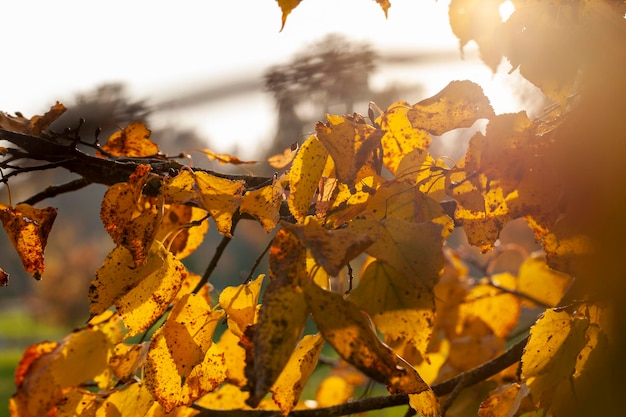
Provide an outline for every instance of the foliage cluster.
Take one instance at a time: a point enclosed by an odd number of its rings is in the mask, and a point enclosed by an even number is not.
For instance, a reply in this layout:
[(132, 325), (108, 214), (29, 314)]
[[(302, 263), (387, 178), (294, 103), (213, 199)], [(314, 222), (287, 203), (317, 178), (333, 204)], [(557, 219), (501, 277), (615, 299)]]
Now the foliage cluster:
[[(39, 279), (44, 271), (43, 253), (57, 210), (33, 206), (42, 199), (95, 182), (109, 185), (101, 206), (102, 223), (116, 245), (97, 271), (89, 291), (91, 320), (59, 342), (36, 343), (25, 352), (16, 374), (17, 391), (9, 403), (12, 416), (135, 415), (337, 415), (407, 403), (422, 416), (478, 414), (482, 416), (555, 415), (612, 414), (617, 408), (622, 349), (626, 346), (617, 318), (623, 317), (625, 291), (621, 264), (626, 198), (615, 168), (621, 165), (624, 133), (623, 114), (626, 83), (620, 69), (626, 66), (626, 27), (623, 1), (515, 1), (516, 11), (504, 24), (496, 13), (500, 1), (455, 0), (450, 5), (451, 25), (462, 45), (475, 39), (487, 64), (495, 68), (503, 56), (556, 104), (532, 121), (525, 112), (496, 115), (479, 86), (469, 81), (454, 81), (434, 96), (416, 103), (396, 102), (383, 111), (372, 104), (367, 115), (329, 115), (297, 150), (290, 150), (272, 163), (287, 166), (271, 178), (229, 175), (190, 167), (160, 153), (144, 123), (132, 123), (105, 141), (82, 139), (79, 129), (56, 133), (48, 127), (65, 109), (58, 103), (44, 116), (0, 115), (0, 136), (12, 145), (2, 148), (3, 183), (21, 173), (61, 167), (79, 175), (81, 179), (43, 191), (22, 204), (1, 207), (0, 218), (28, 273)], [(455, 228), (463, 228), (470, 245), (492, 252), (505, 225), (524, 218), (544, 252), (526, 257), (517, 273), (486, 274), (473, 280), (461, 258), (445, 244)], [(270, 277), (250, 275), (245, 283), (227, 288), (213, 302), (207, 290), (209, 277), (240, 221), (253, 220), (273, 236), (268, 246)], [(457, 161), (434, 158), (427, 152), (432, 141), (455, 129), (471, 127), (480, 118), (489, 121), (485, 130), (472, 136), (464, 157)], [(202, 277), (187, 271), (181, 260), (199, 247), (209, 226), (209, 217), (224, 238)], [(315, 406), (300, 397), (325, 345), (332, 346), (340, 358), (317, 390)], [(364, 376), (387, 386), (391, 396), (349, 402), (355, 386), (365, 382)], [(518, 343), (512, 338), (523, 308), (539, 308), (544, 311)], [(244, 164), (236, 157), (206, 153), (225, 163)], [(285, 17), (297, 2), (279, 1)], [(309, 319), (315, 324), (316, 333), (302, 335)], [(350, 263), (366, 257), (357, 274)], [(225, 321), (227, 329), (217, 337), (215, 330)], [(148, 341), (148, 331), (160, 325)]]

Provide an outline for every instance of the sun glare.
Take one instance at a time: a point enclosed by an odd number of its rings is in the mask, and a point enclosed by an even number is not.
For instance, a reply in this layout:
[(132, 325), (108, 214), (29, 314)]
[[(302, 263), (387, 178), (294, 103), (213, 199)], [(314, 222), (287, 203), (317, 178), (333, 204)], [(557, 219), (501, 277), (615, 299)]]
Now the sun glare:
[(502, 19), (502, 21), (504, 21), (508, 20), (510, 16), (514, 13), (515, 9), (515, 7), (512, 1), (508, 0), (506, 1), (500, 5), (499, 10), (500, 15)]

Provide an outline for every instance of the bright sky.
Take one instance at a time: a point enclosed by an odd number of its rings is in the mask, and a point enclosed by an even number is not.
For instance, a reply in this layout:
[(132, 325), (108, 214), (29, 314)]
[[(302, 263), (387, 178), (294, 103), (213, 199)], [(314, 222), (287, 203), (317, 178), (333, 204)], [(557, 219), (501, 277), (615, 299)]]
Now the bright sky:
[[(87, 91), (104, 82), (125, 81), (134, 96), (156, 102), (212, 85), (217, 86), (235, 78), (260, 77), (267, 66), (288, 61), (294, 53), (329, 33), (344, 33), (351, 39), (370, 42), (377, 50), (394, 49), (426, 50), (458, 48), (458, 44), (449, 27), (447, 14), (448, 0), (393, 0), (388, 19), (374, 0), (304, 0), (289, 16), (285, 29), (279, 33), (281, 12), (275, 0), (172, 1), (150, 0), (110, 0), (103, 2), (76, 0), (21, 0), (2, 3), (3, 22), (0, 31), (3, 42), (3, 62), (0, 68), (0, 110), (8, 112), (20, 111), (28, 116), (46, 111), (55, 100), (70, 101), (76, 92)], [(245, 146), (271, 136), (274, 122), (273, 103), (268, 95), (259, 93), (243, 97), (236, 97), (182, 113), (165, 114), (161, 123), (172, 122), (195, 128), (198, 133), (211, 139), (220, 152), (235, 142)], [(434, 94), (454, 78), (471, 79), (483, 85), (499, 111), (513, 111), (515, 104), (498, 97), (507, 92), (506, 73), (495, 76), (473, 56), (470, 46), (465, 61), (393, 74), (407, 83), (426, 83), (427, 94)], [(408, 102), (416, 102), (426, 97), (405, 97)], [(376, 79), (383, 84), (392, 80), (383, 76)]]

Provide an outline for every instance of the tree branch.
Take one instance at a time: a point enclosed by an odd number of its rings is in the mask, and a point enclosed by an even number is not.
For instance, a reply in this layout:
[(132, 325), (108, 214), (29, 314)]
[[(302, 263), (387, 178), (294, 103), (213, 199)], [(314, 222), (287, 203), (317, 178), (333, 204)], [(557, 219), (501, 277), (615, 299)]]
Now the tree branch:
[(61, 194), (78, 190), (87, 186), (91, 184), (89, 181), (82, 177), (77, 179), (61, 185), (54, 186), (50, 186), (38, 193), (23, 201), (26, 204), (33, 205), (45, 199), (54, 197)]
[[(528, 337), (518, 342), (505, 352), (497, 357), (479, 366), (440, 383), (432, 385), (433, 392), (439, 397), (449, 394), (455, 390), (463, 389), (481, 382), (514, 364), (520, 360), (524, 349), (528, 341)], [(403, 405), (408, 405), (408, 395), (401, 394), (366, 398), (334, 406), (315, 409), (299, 410), (292, 411), (288, 416), (295, 417), (331, 417), (382, 409)], [(270, 410), (216, 410), (196, 406), (192, 407), (201, 412), (196, 417), (260, 417), (281, 416), (280, 411)]]

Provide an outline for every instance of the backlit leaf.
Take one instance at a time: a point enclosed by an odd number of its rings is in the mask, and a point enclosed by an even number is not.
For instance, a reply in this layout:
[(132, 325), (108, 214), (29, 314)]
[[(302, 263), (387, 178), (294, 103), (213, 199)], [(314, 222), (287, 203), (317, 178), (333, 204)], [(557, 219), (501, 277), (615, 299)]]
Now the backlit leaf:
[(60, 401), (56, 405), (56, 412), (55, 417), (73, 417), (77, 416), (86, 417), (95, 417), (97, 410), (104, 400), (100, 395), (92, 393), (84, 389), (76, 388), (66, 393)]
[(91, 314), (99, 314), (111, 306), (115, 305), (130, 331), (128, 336), (137, 334), (145, 330), (166, 311), (167, 307), (177, 294), (186, 273), (184, 266), (158, 242), (154, 242), (144, 265), (135, 268), (131, 254), (125, 248), (118, 246), (108, 255), (103, 264), (96, 272), (96, 277), (90, 286), (89, 293)]
[(328, 407), (345, 403), (351, 398), (354, 392), (354, 387), (346, 381), (346, 379), (339, 376), (331, 375), (323, 380), (316, 391), (316, 397), (315, 397), (318, 407)]
[(305, 287), (306, 302), (319, 329), (325, 340), (332, 345), (340, 356), (373, 379), (389, 386), (392, 392), (407, 393), (419, 393), (430, 388), (421, 378), (412, 366), (399, 357), (387, 346), (380, 341), (365, 315), (361, 311), (354, 303), (343, 299), (341, 295), (323, 290), (313, 282)]
[(409, 404), (413, 410), (415, 410), (422, 417), (437, 417), (441, 416), (440, 404), (437, 397), (432, 390), (428, 389), (421, 392), (413, 394), (409, 394)]
[(64, 105), (56, 101), (56, 104), (51, 107), (49, 111), (42, 116), (35, 115), (30, 120), (20, 115), (12, 116), (0, 111), (0, 128), (13, 132), (35, 136), (40, 136), (42, 132), (47, 131), (51, 124), (67, 110)]
[(480, 406), (478, 417), (497, 417), (505, 415), (509, 415), (509, 413), (517, 413), (523, 400), (529, 393), (528, 387), (524, 384), (512, 383), (497, 388), (489, 393), (488, 397), (483, 400)]
[(391, 105), (380, 118), (381, 127), (385, 132), (381, 141), (383, 152), (383, 160), (384, 164), (392, 173), (396, 173), (398, 166), (405, 155), (416, 149), (426, 150), (430, 145), (432, 140), (428, 132), (413, 126), (408, 118), (408, 114), (411, 109), (410, 105), (405, 102), (398, 102)]
[(123, 390), (114, 392), (106, 398), (96, 412), (96, 417), (107, 417), (111, 416), (128, 417), (145, 415), (150, 408), (154, 404), (154, 399), (145, 384), (133, 383)]
[(88, 326), (72, 333), (55, 346), (45, 342), (40, 348), (31, 347), (18, 368), (19, 378), (16, 374), (16, 382), (19, 381), (17, 393), (12, 397), (12, 406), (20, 417), (36, 417), (45, 416), (58, 401), (62, 399), (64, 390), (92, 381), (96, 382), (100, 388), (107, 388), (111, 381), (111, 374), (107, 360), (115, 344), (121, 342), (121, 334), (119, 330), (119, 318), (115, 317), (101, 324)]
[(296, 405), (304, 389), (305, 385), (317, 364), (318, 358), (324, 343), (324, 339), (318, 334), (317, 335), (305, 335), (298, 344), (278, 378), (270, 390), (273, 394), (273, 398), (281, 410), (283, 415), (287, 415)]
[(109, 365), (117, 378), (123, 381), (132, 378), (137, 372), (144, 365), (149, 347), (149, 342), (142, 342), (144, 343), (130, 345), (122, 343), (115, 345), (111, 356), (109, 359)]
[(280, 208), (284, 198), (284, 189), (282, 183), (278, 181), (256, 190), (248, 191), (243, 197), (240, 208), (241, 213), (247, 213), (258, 219), (264, 230), (268, 233), (274, 229), (280, 219)]
[(379, 162), (374, 156), (374, 151), (380, 146), (381, 140), (385, 132), (365, 123), (364, 119), (360, 116), (343, 116), (327, 115), (327, 123), (318, 123), (315, 128), (317, 133), (317, 138), (322, 142), (335, 163), (336, 175), (340, 181), (350, 186), (354, 185), (357, 178), (368, 176), (380, 172)]
[(519, 269), (518, 276), (518, 289), (521, 293), (529, 295), (549, 306), (556, 306), (565, 294), (571, 282), (571, 278), (567, 275), (552, 269), (546, 264), (545, 257), (539, 256), (535, 256), (525, 259)]
[(265, 274), (260, 274), (254, 281), (235, 287), (230, 286), (225, 288), (220, 294), (219, 299), (220, 306), (226, 313), (228, 320), (229, 327), (237, 336), (241, 336), (245, 330), (247, 326), (254, 324), (258, 299)]
[(289, 176), (290, 183), (289, 185), (290, 193), (288, 197), (288, 205), (291, 212), (297, 220), (301, 222), (306, 216), (312, 203), (314, 194), (317, 189), (320, 179), (328, 158), (328, 152), (322, 143), (314, 136), (310, 136), (304, 143), (299, 150), (293, 162)]
[(425, 353), (432, 333), (435, 316), (435, 304), (432, 292), (419, 281), (409, 279), (386, 264), (376, 261), (369, 264), (361, 275), (358, 286), (350, 292), (350, 300), (367, 313), (372, 318), (378, 329), (384, 334), (386, 343), (394, 342), (399, 340), (413, 345), (421, 354)]
[(122, 130), (112, 134), (104, 145), (102, 145), (102, 150), (116, 157), (146, 157), (156, 155), (159, 151), (158, 146), (149, 139), (151, 132), (143, 122), (132, 122)]
[(585, 318), (575, 317), (564, 311), (547, 310), (542, 316), (532, 327), (530, 333), (530, 338), (525, 348), (522, 358), (522, 377), (530, 389), (533, 400), (538, 403), (547, 392), (555, 388), (557, 384), (573, 375), (577, 359), (586, 343), (585, 333), (589, 325), (589, 320)]
[(274, 155), (269, 157), (267, 161), (273, 168), (280, 169), (284, 168), (292, 162), (296, 155), (298, 147), (297, 143), (285, 149), (283, 153)]
[(253, 341), (254, 347), (254, 355), (252, 369), (245, 371), (248, 378), (253, 384), (253, 389), (247, 404), (255, 408), (274, 383), (286, 365), (292, 352), (296, 346), (305, 325), (308, 312), (301, 287), (295, 282), (286, 277), (272, 279), (269, 284), (263, 297), (257, 324), (255, 325)]
[(390, 265), (407, 279), (420, 282), (428, 288), (432, 288), (438, 280), (440, 271), (443, 267), (443, 255), (441, 251), (442, 237), (442, 229), (440, 225), (433, 223), (414, 223), (395, 218), (388, 218), (379, 222), (372, 220), (354, 220), (354, 229), (365, 233), (374, 238), (374, 243), (365, 250), (368, 254)]
[(471, 127), (476, 120), (483, 118), (493, 118), (495, 114), (488, 99), (484, 94), (482, 88), (477, 84), (467, 80), (463, 81), (453, 81), (437, 94), (414, 105), (407, 112), (406, 116), (414, 128), (422, 129), (434, 135), (438, 136), (453, 129)]
[(47, 207), (43, 209), (38, 209), (26, 204), (19, 204), (14, 207), (7, 207), (0, 204), (0, 219), (6, 232), (9, 237), (12, 244), (20, 257), (25, 271), (32, 274), (36, 279), (40, 279), (44, 269), (44, 252), (47, 242), (48, 236), (57, 214), (57, 209), (51, 207)]
[(163, 245), (179, 259), (183, 259), (195, 251), (195, 250), (203, 241), (206, 233), (209, 227), (209, 222), (205, 218), (207, 214), (206, 211), (190, 206), (175, 204), (165, 206), (164, 211), (155, 239), (163, 243)]
[(209, 160), (215, 160), (222, 164), (245, 165), (249, 165), (256, 164), (256, 161), (241, 161), (238, 157), (226, 154), (219, 154), (207, 149), (198, 150), (203, 153), (207, 156)]
[(179, 405), (187, 405), (204, 394), (217, 388), (226, 378), (226, 369), (224, 355), (220, 348), (212, 342), (213, 334), (216, 326), (223, 317), (223, 311), (212, 311), (204, 298), (190, 294), (181, 299), (174, 307), (164, 325), (153, 335), (147, 358), (145, 384), (167, 413)]
[(217, 344), (224, 353), (226, 368), (226, 382), (235, 385), (239, 387), (243, 387), (247, 385), (247, 379), (245, 375), (246, 354), (245, 350), (240, 343), (240, 337), (236, 335), (228, 327), (222, 334)]
[(324, 228), (315, 218), (308, 216), (303, 225), (289, 225), (285, 224), (284, 227), (298, 237), (302, 242), (311, 252), (316, 261), (332, 276), (336, 276), (343, 267), (351, 260), (360, 254), (372, 243), (372, 239), (358, 230), (354, 230), (349, 223), (347, 227), (333, 230)]
[(192, 172), (184, 169), (176, 177), (167, 177), (162, 186), (162, 193), (166, 203), (192, 204), (209, 212), (213, 218), (220, 233), (227, 236), (231, 236), (232, 220), (233, 215), (240, 206), (245, 182), (221, 178), (202, 171)]

